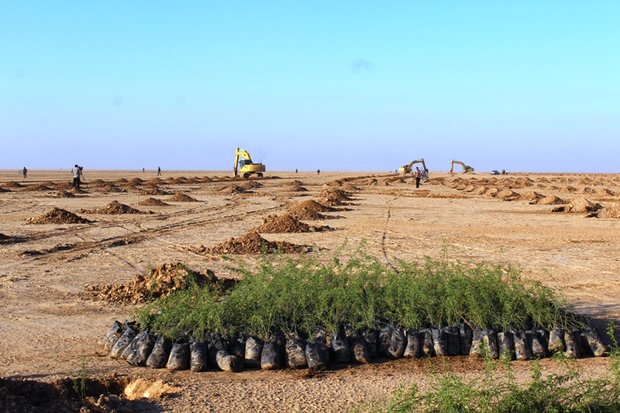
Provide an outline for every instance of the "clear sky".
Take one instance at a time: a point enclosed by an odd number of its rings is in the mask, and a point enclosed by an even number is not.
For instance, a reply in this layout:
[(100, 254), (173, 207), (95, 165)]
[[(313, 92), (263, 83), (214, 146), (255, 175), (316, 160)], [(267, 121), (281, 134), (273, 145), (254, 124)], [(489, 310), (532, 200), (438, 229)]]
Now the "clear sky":
[(248, 150), (257, 161), (262, 160), (269, 170), (391, 170), (422, 156), (431, 170), (447, 170), (453, 157), (473, 166), (478, 170), (620, 172), (620, 1), (587, 0), (425, 1), (328, 1), (274, 0), (264, 1), (0, 0), (0, 168), (69, 168), (77, 162), (89, 169), (155, 169), (231, 169), (236, 145)]

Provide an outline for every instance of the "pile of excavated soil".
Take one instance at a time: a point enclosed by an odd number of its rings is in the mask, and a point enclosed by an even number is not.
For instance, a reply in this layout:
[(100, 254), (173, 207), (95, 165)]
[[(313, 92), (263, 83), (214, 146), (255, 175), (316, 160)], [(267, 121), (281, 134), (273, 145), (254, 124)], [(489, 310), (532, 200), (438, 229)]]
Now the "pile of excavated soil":
[(260, 226), (256, 228), (256, 231), (260, 233), (296, 233), (311, 232), (311, 227), (307, 224), (303, 223), (290, 214), (278, 216), (268, 216)]
[(234, 185), (231, 185), (225, 186), (219, 189), (218, 192), (225, 194), (239, 194), (248, 192), (246, 189), (241, 186), (232, 184)]
[(61, 190), (57, 192), (55, 196), (57, 198), (74, 198), (75, 196), (74, 194), (65, 190)]
[(140, 193), (143, 195), (170, 195), (170, 192), (163, 190), (156, 186), (150, 186), (145, 189), (143, 189)]
[(541, 199), (545, 196), (541, 194), (534, 191), (528, 191), (520, 196), (520, 200), (537, 203), (536, 202)]
[(510, 189), (504, 189), (500, 191), (495, 195), (496, 198), (508, 201), (511, 201), (519, 198), (520, 194)]
[(184, 184), (188, 183), (188, 178), (182, 176), (182, 177), (173, 178), (172, 181), (173, 182), (177, 184)]
[(10, 181), (3, 184), (3, 187), (8, 188), (21, 188), (25, 186), (21, 184), (18, 182), (14, 181)]
[(615, 196), (616, 194), (615, 192), (608, 188), (602, 188), (598, 190), (597, 195), (604, 196)]
[(144, 181), (140, 178), (136, 177), (129, 180), (127, 184), (131, 186), (135, 186), (142, 185)]
[(125, 184), (129, 181), (128, 180), (124, 178), (120, 178), (118, 179), (114, 181), (112, 181), (116, 184), (123, 185), (121, 184)]
[(10, 190), (2, 187), (0, 187), (0, 193), (11, 192)]
[(260, 233), (294, 233), (317, 232), (330, 231), (334, 229), (328, 226), (310, 226), (300, 221), (290, 214), (279, 216), (270, 216), (265, 219), (262, 225), (255, 229)]
[(295, 218), (305, 220), (319, 220), (324, 219), (327, 217), (323, 215), (322, 216), (321, 212), (335, 211), (335, 209), (328, 206), (323, 205), (314, 200), (306, 200), (294, 206), (288, 210)]
[(170, 204), (164, 202), (158, 199), (154, 198), (146, 198), (148, 199), (138, 202), (138, 205), (145, 206), (170, 206)]
[(244, 189), (250, 190), (253, 189), (262, 188), (264, 185), (254, 180), (250, 180), (241, 185)]
[(564, 200), (554, 195), (548, 195), (543, 198), (539, 199), (536, 201), (532, 201), (531, 204), (548, 205), (560, 205), (567, 204), (567, 201)]
[(277, 252), (288, 253), (308, 252), (309, 247), (302, 245), (298, 245), (286, 242), (272, 242), (262, 238), (257, 231), (253, 230), (242, 236), (228, 240), (206, 250), (206, 252), (214, 254), (246, 254), (275, 253)]
[(53, 189), (43, 184), (40, 184), (38, 185), (27, 186), (25, 190), (34, 192), (37, 191), (49, 191)]
[(600, 218), (613, 218), (617, 219), (620, 218), (620, 207), (618, 206), (615, 206), (611, 207), (605, 207), (599, 210), (597, 216)]
[(117, 201), (113, 201), (102, 208), (97, 208), (89, 210), (81, 210), (80, 212), (84, 213), (97, 214), (115, 215), (128, 214), (143, 214), (144, 212), (133, 208), (127, 205), (121, 203)]
[(60, 208), (54, 208), (46, 214), (36, 217), (27, 219), (26, 223), (31, 224), (72, 224), (91, 223), (92, 221)]
[(176, 192), (174, 195), (166, 199), (167, 201), (176, 202), (199, 202), (198, 200), (188, 195), (181, 192)]
[(180, 263), (166, 263), (159, 267), (137, 275), (130, 281), (126, 284), (109, 284), (90, 286), (85, 287), (87, 295), (91, 298), (103, 301), (135, 304), (148, 302), (158, 298), (165, 297), (178, 290), (182, 290), (195, 283), (201, 286), (215, 284), (217, 279), (212, 271), (208, 270), (206, 275), (192, 270)]
[(603, 205), (596, 203), (584, 198), (577, 198), (565, 206), (554, 208), (552, 212), (559, 212), (582, 213), (593, 213), (601, 209)]
[(119, 187), (115, 185), (110, 183), (106, 183), (106, 184), (93, 188), (99, 192), (106, 193), (113, 193), (126, 192), (126, 189), (119, 188)]
[(204, 176), (199, 180), (203, 183), (207, 183), (212, 182), (212, 179), (211, 178), (207, 176)]

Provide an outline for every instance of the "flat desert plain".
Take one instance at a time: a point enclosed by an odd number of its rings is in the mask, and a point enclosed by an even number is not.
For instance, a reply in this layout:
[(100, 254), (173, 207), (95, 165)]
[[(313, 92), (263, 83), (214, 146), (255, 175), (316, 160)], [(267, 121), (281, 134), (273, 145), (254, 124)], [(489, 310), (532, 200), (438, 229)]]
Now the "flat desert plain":
[[(336, 211), (323, 213), (319, 220), (301, 220), (309, 225), (328, 225), (333, 231), (301, 233), (263, 233), (262, 238), (312, 247), (290, 255), (316, 254), (321, 259), (352, 254), (364, 241), (364, 251), (387, 263), (400, 259), (421, 261), (428, 257), (519, 265), (525, 279), (539, 280), (557, 289), (578, 312), (592, 317), (599, 325), (620, 320), (620, 174), (511, 174), (507, 175), (434, 173), (417, 190), (411, 178), (387, 173), (271, 172), (259, 180), (231, 180), (229, 172), (197, 171), (166, 172), (158, 178), (154, 172), (86, 171), (82, 191), (71, 191), (69, 171), (32, 171), (25, 180), (14, 171), (0, 172), (0, 374), (0, 378), (29, 379), (48, 383), (64, 377), (120, 377), (152, 383), (165, 383), (167, 391), (134, 410), (157, 411), (348, 411), (362, 401), (385, 397), (400, 385), (428, 386), (434, 370), (448, 369), (466, 377), (480, 372), (485, 366), (467, 357), (441, 361), (401, 360), (341, 367), (313, 376), (293, 370), (193, 373), (130, 367), (126, 362), (109, 358), (100, 341), (114, 320), (125, 320), (136, 306), (100, 300), (87, 293), (90, 286), (128, 282), (148, 269), (177, 261), (205, 274), (209, 269), (221, 278), (240, 278), (234, 266), (254, 267), (260, 260), (259, 254), (211, 253), (212, 247), (249, 232), (271, 216), (285, 214), (307, 200), (324, 201), (329, 197)], [(72, 224), (47, 223), (53, 207), (72, 212), (93, 222)], [(609, 362), (603, 357), (577, 360), (584, 375), (603, 375)], [(531, 367), (528, 362), (513, 362), (518, 377), (528, 377)], [(542, 360), (544, 372), (554, 371), (557, 361)], [(130, 206), (144, 214), (112, 214)], [(338, 199), (336, 188), (349, 194), (350, 200)]]

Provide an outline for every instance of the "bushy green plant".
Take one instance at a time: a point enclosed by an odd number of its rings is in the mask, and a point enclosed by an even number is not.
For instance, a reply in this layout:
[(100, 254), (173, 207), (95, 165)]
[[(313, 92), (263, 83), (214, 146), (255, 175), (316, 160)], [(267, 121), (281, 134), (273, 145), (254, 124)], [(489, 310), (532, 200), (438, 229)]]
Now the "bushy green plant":
[(357, 330), (377, 327), (379, 323), (388, 322), (405, 328), (416, 329), (429, 326), (439, 327), (464, 322), (474, 327), (503, 329), (509, 327), (517, 328), (550, 327), (554, 325), (567, 326), (570, 321), (563, 303), (551, 289), (539, 283), (527, 282), (520, 278), (518, 269), (508, 266), (452, 263), (428, 259), (422, 265), (403, 261), (389, 267), (372, 257), (359, 253), (345, 262), (335, 259), (327, 263), (321, 263), (312, 258), (284, 261), (264, 260), (256, 271), (240, 270), (244, 278), (225, 294), (195, 285), (149, 304), (137, 313), (142, 325), (171, 336), (190, 331), (199, 336), (204, 330), (229, 335), (240, 333), (254, 335), (264, 338), (277, 331), (310, 335), (315, 328), (320, 327), (332, 332), (345, 325)]

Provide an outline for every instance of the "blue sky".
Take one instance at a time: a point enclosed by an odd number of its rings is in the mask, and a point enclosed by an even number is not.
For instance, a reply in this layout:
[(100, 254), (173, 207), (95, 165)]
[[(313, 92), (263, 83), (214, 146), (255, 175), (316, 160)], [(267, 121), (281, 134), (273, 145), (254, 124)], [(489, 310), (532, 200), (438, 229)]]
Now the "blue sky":
[(68, 1), (0, 0), (0, 168), (70, 168), (76, 161), (89, 169), (132, 169), (161, 167), (165, 169), (231, 169), (235, 146), (241, 146), (272, 170), (393, 170), (414, 158), (425, 157), (431, 170), (447, 170), (451, 159), (460, 159), (480, 170), (619, 172), (620, 143), (620, 1), (298, 1)]

